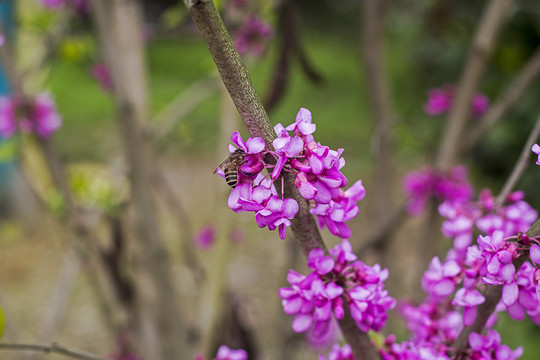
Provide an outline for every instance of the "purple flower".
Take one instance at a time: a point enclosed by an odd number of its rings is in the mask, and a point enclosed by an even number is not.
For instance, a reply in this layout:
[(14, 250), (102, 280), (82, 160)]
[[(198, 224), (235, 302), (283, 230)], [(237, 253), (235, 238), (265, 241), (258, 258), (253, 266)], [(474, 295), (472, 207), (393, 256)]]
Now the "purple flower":
[(113, 86), (112, 78), (110, 72), (108, 68), (105, 64), (101, 63), (97, 63), (92, 66), (91, 72), (92, 76), (96, 79), (103, 90), (108, 92), (112, 90)]
[(310, 210), (311, 213), (318, 216), (319, 225), (322, 227), (327, 226), (330, 232), (336, 236), (344, 238), (348, 238), (351, 236), (351, 232), (349, 228), (345, 223), (355, 217), (359, 211), (357, 203), (365, 197), (365, 189), (362, 184), (362, 180), (359, 180), (346, 191), (340, 191), (339, 195), (335, 200), (331, 200), (328, 204), (320, 203), (316, 204), (315, 207)]
[[(259, 137), (252, 138), (248, 138), (247, 142), (244, 141), (237, 130), (231, 136), (231, 140), (237, 147), (242, 149), (246, 154), (258, 154), (262, 152), (265, 148), (265, 144), (263, 139)], [(229, 145), (229, 149), (231, 153), (237, 149)]]
[(254, 15), (250, 15), (246, 20), (243, 26), (236, 32), (235, 37), (234, 44), (240, 55), (251, 55), (256, 57), (260, 57), (264, 55), (268, 41), (273, 37), (273, 30), (270, 25), (261, 21), (261, 19)]
[[(365, 197), (365, 190), (360, 180), (347, 190), (342, 190), (349, 182), (340, 170), (346, 163), (342, 157), (343, 149), (333, 150), (316, 142), (312, 134), (317, 127), (312, 122), (311, 112), (301, 107), (297, 114), (294, 123), (286, 127), (279, 123), (274, 127), (277, 137), (273, 142), (274, 151), (267, 149), (262, 138), (249, 138), (245, 142), (237, 131), (230, 136), (233, 144), (229, 145), (229, 152), (241, 154), (241, 164), (238, 164), (237, 182), (229, 197), (229, 206), (234, 212), (255, 211), (257, 224), (261, 227), (267, 226), (271, 230), (278, 228), (281, 239), (286, 236), (286, 227), (291, 226), (291, 221), (298, 211), (298, 204), (291, 199), (286, 199), (282, 193), (279, 198), (274, 183), (286, 172), (295, 174), (295, 185), (303, 197), (309, 201), (311, 214), (318, 215), (318, 224), (322, 227), (327, 226), (334, 235), (346, 238), (350, 237), (351, 232), (346, 223), (358, 214), (359, 209), (356, 203)], [(272, 169), (270, 176), (264, 176), (262, 172), (263, 168)], [(275, 163), (266, 163), (269, 154), (275, 159)], [(220, 165), (216, 170), (220, 176), (225, 177)], [(282, 188), (285, 182), (281, 181)]]
[(517, 360), (523, 353), (522, 347), (518, 347), (517, 349), (512, 351), (507, 345), (500, 344), (501, 340), (500, 335), (494, 330), (490, 329), (486, 336), (474, 332), (469, 335), (470, 354), (467, 357), (471, 359), (483, 359), (506, 360)]
[[(430, 116), (438, 116), (449, 112), (453, 106), (455, 94), (455, 90), (453, 86), (448, 84), (446, 84), (439, 88), (431, 89), (428, 93), (428, 99), (424, 106), (425, 113)], [(473, 118), (478, 118), (486, 112), (489, 106), (489, 99), (483, 93), (478, 93), (473, 96), (471, 107), (471, 114)]]
[(194, 236), (194, 242), (197, 247), (202, 250), (208, 250), (212, 248), (215, 243), (216, 237), (216, 229), (214, 225), (209, 224), (200, 229), (198, 233)]
[(9, 138), (13, 136), (17, 130), (17, 126), (15, 116), (16, 104), (12, 97), (0, 97), (0, 137)]
[(242, 349), (234, 350), (231, 349), (225, 345), (221, 345), (218, 350), (218, 351), (214, 360), (247, 360), (248, 356), (246, 351)]
[(472, 104), (472, 111), (473, 117), (478, 118), (482, 116), (487, 110), (489, 106), (489, 99), (484, 94), (478, 93), (473, 97)]
[(321, 249), (315, 249), (310, 252), (308, 259), (308, 265), (313, 271), (305, 277), (291, 270), (287, 279), (292, 286), (288, 288), (281, 288), (279, 292), (285, 313), (296, 316), (293, 322), (293, 329), (297, 332), (304, 332), (313, 328), (314, 336), (322, 336), (327, 332), (332, 316), (340, 320), (344, 315), (344, 300), (348, 305), (352, 316), (361, 330), (366, 332), (372, 329), (376, 331), (380, 330), (386, 321), (387, 311), (395, 307), (395, 300), (389, 296), (383, 285), (388, 276), (388, 271), (381, 269), (379, 265), (371, 267), (360, 261), (347, 261), (356, 258), (350, 251), (350, 244), (345, 239), (341, 244), (333, 248), (330, 253), (337, 259), (325, 255)]
[(334, 344), (329, 352), (328, 357), (328, 358), (321, 354), (319, 356), (319, 360), (356, 360), (353, 356), (352, 350), (349, 344), (346, 344), (342, 347), (339, 346), (339, 344)]
[(34, 100), (32, 112), (29, 121), (36, 135), (41, 138), (48, 138), (62, 126), (62, 120), (56, 109), (55, 104), (49, 93), (45, 92), (37, 95)]
[(535, 143), (532, 147), (532, 151), (539, 156), (538, 157), (538, 158), (536, 162), (537, 165), (540, 165), (540, 147), (539, 145)]
[(259, 227), (263, 227), (267, 226), (271, 231), (279, 227), (279, 237), (284, 240), (286, 236), (286, 227), (290, 226), (291, 224), (290, 220), (294, 218), (298, 211), (298, 204), (295, 199), (289, 198), (282, 200), (276, 196), (272, 195), (261, 210), (256, 213), (256, 220)]
[(453, 305), (464, 307), (463, 322), (465, 326), (469, 326), (473, 324), (476, 317), (477, 306), (481, 304), (485, 301), (485, 297), (476, 289), (460, 288), (456, 293), (454, 298), (452, 302)]
[(338, 325), (335, 320), (330, 320), (326, 333), (318, 336), (314, 335), (314, 328), (310, 329), (306, 334), (306, 339), (310, 348), (318, 351), (323, 349), (327, 349), (339, 339), (340, 335), (340, 330)]
[(434, 257), (431, 262), (428, 269), (424, 274), (422, 281), (422, 288), (430, 295), (440, 299), (444, 298), (453, 293), (457, 284), (461, 281), (460, 276), (462, 272), (462, 269), (458, 263), (453, 260), (449, 260), (443, 263), (442, 265), (438, 257)]
[(428, 94), (428, 98), (427, 102), (424, 106), (424, 110), (427, 115), (434, 116), (440, 115), (445, 113), (449, 111), (453, 104), (454, 91), (453, 86), (449, 85), (445, 85), (441, 88), (435, 88), (430, 90)]

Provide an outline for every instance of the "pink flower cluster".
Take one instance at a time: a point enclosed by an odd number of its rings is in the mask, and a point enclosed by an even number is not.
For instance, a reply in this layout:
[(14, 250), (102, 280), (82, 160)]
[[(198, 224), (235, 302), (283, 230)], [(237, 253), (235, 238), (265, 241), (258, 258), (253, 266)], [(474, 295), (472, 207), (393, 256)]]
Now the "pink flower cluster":
[(512, 351), (507, 345), (501, 344), (501, 335), (494, 330), (489, 330), (486, 336), (474, 332), (470, 334), (469, 339), (470, 348), (468, 351), (468, 358), (473, 359), (483, 359), (506, 360), (517, 360), (523, 353), (522, 347), (518, 347), (517, 349)]
[(442, 202), (457, 203), (469, 201), (472, 195), (473, 190), (471, 185), (467, 182), (467, 172), (465, 166), (457, 166), (448, 173), (442, 173), (430, 167), (426, 167), (420, 171), (416, 172), (412, 172), (406, 175), (403, 182), (404, 189), (409, 199), (407, 205), (407, 209), (410, 214), (417, 214), (423, 211), (428, 200), (433, 197)]
[(337, 344), (334, 344), (329, 352), (328, 357), (328, 358), (323, 355), (319, 355), (319, 360), (355, 360), (353, 356), (351, 347), (347, 344), (341, 347)]
[(18, 96), (6, 97), (0, 97), (0, 137), (7, 138), (13, 137), (18, 130), (24, 133), (33, 133), (40, 138), (44, 139), (49, 137), (60, 128), (62, 124), (62, 120), (56, 109), (55, 104), (48, 92), (38, 94), (34, 99), (24, 99)]
[(268, 41), (273, 37), (273, 30), (271, 25), (263, 22), (260, 18), (253, 14), (251, 14), (246, 19), (242, 27), (238, 29), (234, 36), (234, 44), (240, 55), (251, 55), (255, 57), (259, 57), (263, 56), (266, 50)]
[[(231, 192), (228, 201), (229, 206), (234, 212), (253, 211), (259, 227), (267, 227), (271, 230), (278, 228), (280, 238), (284, 239), (286, 235), (286, 228), (291, 225), (291, 221), (298, 212), (298, 203), (293, 199), (283, 197), (283, 180), (281, 180), (282, 190), (280, 198), (274, 184), (286, 172), (295, 174), (295, 185), (303, 197), (312, 203), (311, 213), (317, 216), (319, 225), (324, 228), (326, 226), (332, 234), (344, 238), (350, 237), (351, 232), (346, 223), (358, 214), (359, 209), (356, 203), (364, 198), (365, 192), (362, 182), (358, 181), (347, 190), (342, 189), (348, 185), (348, 180), (340, 171), (346, 162), (341, 156), (344, 149), (332, 150), (315, 141), (313, 135), (317, 125), (312, 123), (311, 113), (307, 109), (301, 108), (297, 115), (294, 123), (286, 127), (278, 123), (274, 128), (278, 136), (273, 142), (275, 151), (266, 150), (263, 139), (258, 137), (244, 141), (236, 131), (230, 138), (234, 144), (229, 146), (229, 151), (234, 155), (242, 154), (243, 160), (238, 167), (237, 184)], [(266, 163), (265, 157), (269, 154), (275, 158), (275, 164)], [(264, 176), (261, 172), (265, 169), (273, 169), (269, 175)], [(224, 171), (218, 168), (218, 174), (225, 176)]]
[[(420, 359), (439, 360), (451, 360), (447, 353), (451, 349), (445, 346), (441, 346), (428, 342), (420, 342), (406, 341), (400, 344), (395, 343), (395, 336), (391, 335), (386, 339), (380, 354), (383, 360), (416, 360)], [(501, 339), (499, 334), (494, 330), (489, 330), (486, 336), (472, 332), (469, 338), (469, 343), (470, 347), (460, 358), (464, 359), (479, 360), (516, 360), (522, 355), (523, 351), (522, 347), (519, 347), (515, 350), (511, 350), (507, 345), (501, 344)]]
[[(424, 106), (424, 110), (428, 115), (433, 116), (441, 115), (449, 112), (453, 105), (455, 93), (454, 86), (446, 84), (439, 88), (431, 89), (428, 93), (428, 100)], [(486, 112), (489, 106), (489, 99), (484, 94), (476, 93), (473, 98), (471, 108), (471, 113), (474, 118), (478, 118)]]
[(532, 151), (538, 156), (538, 158), (536, 162), (536, 165), (540, 165), (540, 147), (539, 145), (535, 143), (532, 147)]
[(384, 288), (383, 282), (388, 278), (388, 270), (382, 268), (377, 264), (371, 267), (356, 259), (350, 244), (346, 239), (329, 251), (332, 256), (326, 256), (321, 249), (313, 249), (308, 256), (308, 265), (313, 271), (305, 277), (291, 269), (287, 278), (292, 287), (282, 288), (278, 291), (286, 314), (295, 316), (293, 323), (293, 330), (300, 333), (313, 329), (314, 336), (323, 336), (328, 330), (332, 315), (337, 319), (343, 318), (345, 312), (344, 305), (348, 306), (352, 316), (360, 330), (366, 332), (371, 329), (378, 331), (384, 326), (387, 316), (387, 311), (393, 308), (396, 303)]
[(478, 202), (465, 202), (455, 203), (445, 202), (439, 206), (439, 213), (446, 219), (443, 223), (442, 228), (442, 232), (446, 237), (454, 239), (454, 245), (448, 256), (458, 262), (463, 263), (469, 246), (471, 245), (475, 228), (484, 233), (489, 235), (493, 234), (496, 230), (502, 231), (505, 237), (527, 231), (537, 217), (537, 212), (532, 208), (523, 200), (524, 194), (520, 191), (509, 194), (504, 204), (496, 204), (495, 199), (489, 190), (485, 189), (480, 194)]
[[(235, 350), (231, 349), (225, 345), (221, 345), (218, 350), (216, 356), (213, 360), (247, 360), (248, 356), (246, 351), (242, 349)], [(201, 355), (197, 355), (194, 360), (204, 360), (204, 357)]]

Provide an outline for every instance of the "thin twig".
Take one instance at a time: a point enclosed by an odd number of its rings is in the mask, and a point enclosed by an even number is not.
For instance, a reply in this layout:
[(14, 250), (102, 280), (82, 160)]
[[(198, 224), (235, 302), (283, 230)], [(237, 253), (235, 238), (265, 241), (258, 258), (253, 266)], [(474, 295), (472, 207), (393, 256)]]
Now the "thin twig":
[(74, 359), (87, 360), (110, 360), (109, 358), (105, 358), (100, 356), (77, 350), (70, 349), (59, 345), (55, 343), (50, 345), (26, 344), (0, 343), (0, 350), (28, 351), (41, 352), (45, 354), (51, 353), (55, 353), (69, 357)]
[(387, 0), (365, 0), (362, 13), (363, 35), (362, 50), (369, 103), (374, 123), (374, 132), (372, 138), (372, 150), (375, 160), (375, 167), (370, 204), (372, 221), (377, 225), (381, 224), (385, 214), (389, 212), (392, 206), (392, 199), (393, 167), (392, 162), (394, 146), (392, 104), (388, 81), (384, 67), (384, 30), (387, 4)]
[(195, 280), (199, 285), (204, 281), (206, 276), (204, 268), (197, 254), (194, 250), (193, 243), (194, 234), (188, 213), (184, 208), (181, 201), (177, 196), (164, 174), (156, 168), (154, 172), (153, 182), (156, 190), (173, 212), (181, 233), (181, 245), (182, 253), (185, 264), (189, 267), (193, 274)]
[(527, 163), (532, 151), (531, 149), (533, 145), (540, 135), (540, 116), (537, 120), (535, 125), (526, 142), (518, 160), (511, 174), (507, 180), (501, 192), (497, 198), (497, 203), (501, 203), (505, 200), (507, 196), (514, 187), (528, 164)]
[(515, 77), (504, 93), (482, 118), (477, 126), (473, 128), (465, 139), (462, 146), (460, 146), (460, 154), (466, 154), (471, 148), (475, 146), (485, 133), (520, 99), (522, 95), (540, 74), (540, 47), (538, 47), (533, 55), (529, 58), (528, 62), (524, 65)]
[(152, 119), (151, 123), (150, 136), (152, 141), (156, 141), (161, 139), (167, 135), (174, 127), (178, 122), (219, 89), (218, 83), (215, 76), (208, 76), (196, 82), (183, 91), (176, 97), (160, 112)]
[[(259, 136), (263, 138), (268, 149), (272, 149), (272, 141), (276, 136), (268, 117), (254, 88), (245, 64), (241, 60), (223, 23), (212, 0), (185, 0), (186, 5), (206, 44), (215, 62), (224, 84), (252, 137)], [(294, 177), (289, 174), (285, 180), (285, 196), (296, 200), (299, 206), (299, 210), (292, 222), (292, 229), (295, 239), (306, 258), (310, 251), (317, 248), (327, 251), (313, 217), (310, 213), (308, 203), (300, 194), (294, 185)], [(342, 321), (342, 330), (346, 339), (350, 342), (356, 360), (375, 360), (379, 358), (378, 354), (368, 335), (360, 330), (355, 326), (347, 326), (355, 322), (348, 313)]]
[(479, 23), (473, 42), (469, 51), (468, 58), (456, 90), (456, 97), (454, 105), (451, 110), (444, 131), (444, 135), (437, 155), (436, 166), (439, 170), (446, 170), (453, 166), (456, 160), (458, 150), (457, 145), (463, 133), (470, 111), (470, 106), (472, 97), (477, 88), (496, 43), (497, 35), (505, 19), (508, 15), (508, 10), (514, 0), (491, 0), (487, 6)]
[(129, 166), (135, 232), (134, 243), (138, 256), (138, 260), (135, 277), (140, 296), (136, 301), (137, 329), (140, 335), (140, 349), (147, 359), (178, 359), (189, 355), (185, 325), (180, 314), (176, 295), (177, 285), (172, 276), (170, 257), (159, 230), (158, 221), (151, 183), (153, 158), (141, 129), (148, 119), (146, 77), (144, 59), (144, 47), (142, 39), (142, 11), (140, 2), (133, 0), (92, 0), (93, 19), (95, 23), (104, 59), (111, 72), (116, 110), (126, 158)]

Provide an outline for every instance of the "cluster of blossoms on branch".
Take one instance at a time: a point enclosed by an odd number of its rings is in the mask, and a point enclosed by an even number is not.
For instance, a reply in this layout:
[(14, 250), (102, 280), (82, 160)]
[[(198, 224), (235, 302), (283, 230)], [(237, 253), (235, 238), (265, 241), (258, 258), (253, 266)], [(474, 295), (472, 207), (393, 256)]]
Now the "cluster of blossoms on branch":
[(0, 97), (0, 137), (5, 138), (10, 138), (15, 135), (19, 130), (22, 133), (32, 133), (40, 138), (45, 139), (49, 137), (59, 129), (62, 124), (62, 120), (56, 109), (56, 106), (49, 93), (43, 92), (32, 98), (26, 98), (16, 95), (9, 97)]
[(359, 329), (365, 332), (371, 330), (380, 331), (387, 320), (387, 311), (393, 308), (396, 303), (394, 299), (388, 295), (383, 283), (388, 277), (388, 269), (383, 269), (377, 264), (372, 267), (358, 260), (347, 240), (342, 242), (329, 251), (332, 256), (326, 256), (321, 249), (313, 249), (308, 256), (308, 266), (312, 269), (311, 273), (305, 276), (290, 269), (287, 279), (291, 286), (286, 288), (281, 288), (279, 292), (284, 310), (286, 314), (295, 316), (293, 323), (293, 330), (300, 333), (313, 329), (313, 336), (324, 336), (328, 330), (333, 316), (337, 319), (343, 318), (345, 311), (344, 306), (348, 308)]
[[(234, 212), (254, 211), (257, 223), (261, 228), (267, 226), (271, 230), (279, 229), (279, 237), (285, 239), (287, 228), (298, 211), (298, 203), (293, 198), (285, 198), (283, 192), (283, 176), (286, 171), (295, 175), (294, 183), (302, 196), (312, 204), (311, 213), (317, 216), (319, 226), (328, 228), (331, 233), (342, 238), (350, 238), (351, 232), (346, 223), (358, 214), (357, 202), (364, 198), (365, 190), (360, 180), (346, 190), (348, 179), (340, 172), (346, 161), (341, 157), (343, 149), (333, 150), (315, 141), (313, 134), (316, 128), (309, 110), (301, 108), (297, 115), (294, 123), (286, 127), (278, 123), (274, 128), (278, 136), (273, 142), (274, 151), (266, 149), (263, 139), (259, 137), (243, 140), (237, 131), (230, 137), (234, 145), (229, 145), (229, 151), (237, 157), (238, 153), (242, 154), (242, 160), (238, 167), (237, 182), (228, 199), (228, 205)], [(281, 197), (277, 193), (275, 183), (279, 178), (281, 182)], [(221, 167), (216, 170), (225, 178), (225, 173)], [(270, 169), (272, 173), (265, 175), (261, 172), (265, 169)], [(270, 156), (274, 163), (266, 162)]]
[[(428, 100), (424, 106), (424, 110), (427, 115), (436, 116), (448, 113), (452, 107), (454, 102), (455, 92), (453, 85), (446, 84), (439, 88), (431, 89), (428, 94)], [(478, 93), (473, 96), (471, 107), (471, 116), (476, 119), (482, 116), (487, 110), (489, 106), (489, 99), (484, 94)]]
[[(536, 268), (540, 262), (540, 249), (537, 239), (531, 239), (523, 234), (537, 218), (537, 214), (523, 199), (523, 192), (511, 193), (503, 204), (499, 204), (489, 191), (483, 190), (478, 201), (445, 202), (438, 207), (441, 215), (446, 218), (442, 226), (443, 235), (454, 239), (454, 243), (443, 262), (436, 256), (431, 262), (422, 279), (422, 287), (428, 297), (418, 306), (401, 302), (399, 309), (412, 336), (408, 341), (398, 344), (392, 336), (388, 338), (381, 352), (384, 360), (405, 359), (450, 359), (454, 343), (464, 326), (471, 326), (475, 321), (478, 307), (487, 300), (478, 289), (479, 285), (502, 285), (502, 297), (495, 311), (507, 311), (512, 319), (521, 320), (527, 313), (533, 322), (539, 323), (540, 303), (538, 282), (540, 271)], [(466, 359), (518, 359), (522, 353), (522, 347), (512, 351), (508, 346), (500, 343), (500, 335), (490, 328), (496, 324), (496, 314), (492, 314), (486, 324), (488, 335), (470, 333)], [(516, 269), (515, 260), (520, 256), (525, 256), (530, 252), (531, 261)], [(477, 239), (477, 244), (472, 244), (473, 233), (481, 232)]]

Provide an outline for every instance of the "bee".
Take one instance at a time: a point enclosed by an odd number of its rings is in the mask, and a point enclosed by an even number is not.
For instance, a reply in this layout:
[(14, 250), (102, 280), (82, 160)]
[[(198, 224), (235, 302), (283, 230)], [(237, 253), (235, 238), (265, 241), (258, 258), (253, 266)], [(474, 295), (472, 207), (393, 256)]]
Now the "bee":
[(216, 173), (218, 168), (222, 169), (225, 175), (226, 182), (230, 187), (235, 188), (237, 184), (239, 167), (244, 163), (245, 159), (245, 153), (242, 149), (238, 148), (235, 152), (231, 153), (229, 157), (225, 160), (214, 170), (214, 174)]

